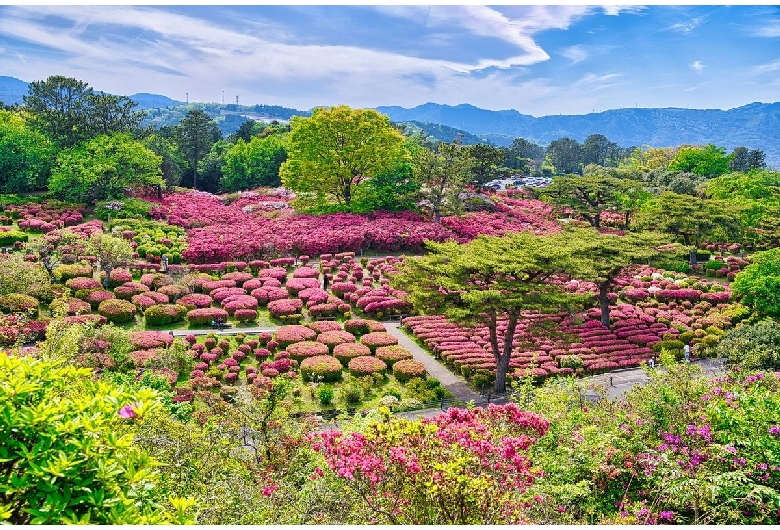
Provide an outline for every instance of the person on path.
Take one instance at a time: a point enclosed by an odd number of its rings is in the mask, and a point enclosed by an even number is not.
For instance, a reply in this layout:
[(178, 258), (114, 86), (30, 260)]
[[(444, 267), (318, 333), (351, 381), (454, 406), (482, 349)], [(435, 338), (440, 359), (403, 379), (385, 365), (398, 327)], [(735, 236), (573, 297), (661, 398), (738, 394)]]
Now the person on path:
[(649, 367), (654, 369), (655, 367), (655, 360), (653, 356), (648, 362)]
[(684, 347), (684, 358), (686, 362), (689, 362), (690, 358), (690, 356), (691, 348), (689, 343), (686, 343)]

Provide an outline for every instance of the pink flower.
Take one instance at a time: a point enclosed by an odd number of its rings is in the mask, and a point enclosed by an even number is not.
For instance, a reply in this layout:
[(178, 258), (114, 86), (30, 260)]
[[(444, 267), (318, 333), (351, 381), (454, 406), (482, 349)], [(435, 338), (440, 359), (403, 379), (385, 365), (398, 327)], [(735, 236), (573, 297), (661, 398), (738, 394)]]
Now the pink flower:
[(128, 404), (121, 408), (119, 412), (120, 417), (126, 419), (130, 419), (134, 418), (138, 416), (136, 409), (139, 405), (135, 402)]

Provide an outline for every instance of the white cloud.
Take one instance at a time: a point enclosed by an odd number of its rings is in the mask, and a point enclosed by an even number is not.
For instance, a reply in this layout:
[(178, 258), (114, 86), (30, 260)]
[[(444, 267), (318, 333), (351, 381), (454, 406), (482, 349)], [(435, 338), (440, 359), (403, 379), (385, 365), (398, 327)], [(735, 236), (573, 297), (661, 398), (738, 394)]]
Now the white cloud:
[(673, 31), (685, 33), (688, 33), (692, 31), (697, 27), (704, 21), (704, 17), (698, 17), (690, 20), (686, 22), (682, 22), (674, 24), (668, 28)]
[(696, 60), (689, 66), (698, 73), (701, 73), (703, 70), (705, 65), (701, 63), (701, 61)]
[(764, 64), (758, 65), (750, 69), (750, 73), (754, 75), (759, 75), (777, 71), (780, 71), (780, 60), (778, 60), (773, 62)]
[(584, 45), (575, 45), (564, 49), (560, 53), (574, 64), (581, 62), (588, 58), (590, 54)]
[(762, 26), (754, 30), (754, 35), (764, 37), (768, 37), (772, 38), (776, 37), (780, 37), (780, 19), (773, 19), (768, 21)]

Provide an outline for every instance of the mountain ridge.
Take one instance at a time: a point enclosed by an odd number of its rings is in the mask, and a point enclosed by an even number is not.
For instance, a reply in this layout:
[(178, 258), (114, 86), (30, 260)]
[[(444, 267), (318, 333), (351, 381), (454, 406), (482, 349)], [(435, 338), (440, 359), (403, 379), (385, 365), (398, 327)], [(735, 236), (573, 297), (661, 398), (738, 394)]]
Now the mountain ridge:
[[(780, 102), (768, 103), (754, 102), (730, 109), (689, 109), (676, 107), (611, 109), (587, 114), (551, 115), (536, 117), (511, 109), (493, 111), (480, 108), (468, 103), (447, 105), (429, 102), (410, 108), (395, 106), (377, 106), (376, 110), (387, 115), (392, 122), (438, 125), (468, 133), (471, 141), (478, 137), (499, 146), (509, 146), (514, 138), (521, 137), (545, 146), (554, 140), (567, 137), (583, 142), (590, 134), (602, 134), (623, 147), (639, 146), (666, 147), (688, 144), (699, 145), (713, 144), (730, 150), (740, 146), (765, 151), (767, 164), (771, 167), (780, 168)], [(215, 103), (191, 104), (204, 106), (220, 117), (229, 111), (234, 113), (260, 106), (266, 111), (278, 114), (268, 118), (288, 119), (293, 114), (306, 115), (310, 112), (279, 106), (253, 105), (232, 109), (235, 105), (220, 105)], [(12, 77), (0, 76), (0, 101), (9, 104), (22, 104), (22, 96), (26, 94), (28, 83)], [(139, 110), (167, 109), (185, 104), (160, 94), (139, 93), (128, 97), (138, 104)], [(223, 135), (234, 131), (237, 116), (230, 116), (230, 121), (222, 125)]]

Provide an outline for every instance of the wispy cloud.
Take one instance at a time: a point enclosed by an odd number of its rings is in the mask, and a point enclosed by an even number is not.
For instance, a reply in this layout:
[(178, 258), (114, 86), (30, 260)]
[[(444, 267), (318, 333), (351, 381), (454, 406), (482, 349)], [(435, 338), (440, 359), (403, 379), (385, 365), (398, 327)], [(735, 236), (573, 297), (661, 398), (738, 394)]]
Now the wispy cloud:
[(705, 65), (700, 62), (702, 61), (696, 60), (690, 66), (692, 69), (698, 73), (700, 73), (704, 70)]
[(592, 73), (588, 73), (575, 82), (575, 85), (585, 90), (602, 90), (622, 83), (618, 80), (623, 77), (623, 74), (615, 73), (610, 74), (598, 75)]
[(704, 17), (697, 17), (688, 21), (676, 23), (669, 27), (668, 29), (672, 31), (684, 33), (688, 33), (692, 31), (704, 22)]
[(575, 45), (564, 49), (560, 53), (574, 64), (581, 62), (588, 58), (590, 54), (586, 47), (582, 45)]
[(773, 38), (780, 37), (780, 19), (772, 19), (767, 21), (761, 26), (756, 28), (753, 33), (756, 36)]
[(755, 66), (750, 69), (750, 73), (753, 75), (760, 75), (773, 72), (780, 71), (780, 60), (772, 62)]

